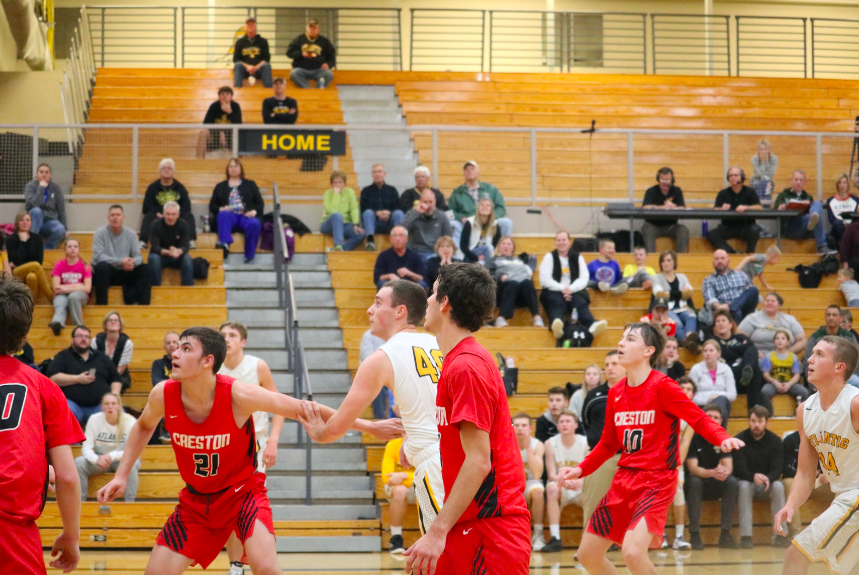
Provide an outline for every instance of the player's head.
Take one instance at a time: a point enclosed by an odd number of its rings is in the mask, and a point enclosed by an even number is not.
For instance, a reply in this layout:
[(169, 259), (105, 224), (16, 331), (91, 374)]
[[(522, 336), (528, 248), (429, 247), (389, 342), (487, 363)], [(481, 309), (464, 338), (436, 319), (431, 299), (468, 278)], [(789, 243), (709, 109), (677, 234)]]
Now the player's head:
[(714, 404), (706, 404), (703, 409), (704, 413), (713, 421), (719, 425), (721, 425), (722, 421), (722, 413), (721, 409), (718, 405)]
[(688, 376), (684, 376), (677, 380), (678, 384), (683, 391), (686, 396), (691, 400), (697, 392), (697, 386)]
[(519, 412), (512, 419), (514, 430), (518, 438), (530, 437), (532, 420), (529, 414), (523, 412)]
[(548, 389), (548, 409), (552, 415), (557, 418), (560, 413), (568, 406), (568, 399), (566, 395), (566, 391), (564, 387), (556, 386)]
[(666, 337), (662, 330), (649, 323), (640, 322), (628, 325), (625, 330), (618, 346), (618, 358), (620, 362), (627, 370), (633, 366), (637, 366), (642, 362), (647, 361), (651, 367), (655, 366), (660, 355), (665, 345)]
[(195, 327), (184, 330), (180, 335), (180, 346), (172, 355), (172, 378), (178, 381), (190, 379), (201, 375), (214, 374), (219, 370), (225, 358), (227, 346), (223, 335), (213, 329), (205, 327)]
[(578, 428), (578, 418), (574, 412), (569, 410), (563, 410), (558, 417), (558, 423), (557, 427), (560, 434), (565, 436), (569, 436), (575, 433)]
[(426, 314), (427, 304), (426, 290), (415, 283), (407, 280), (394, 280), (385, 283), (375, 296), (374, 302), (367, 310), (370, 323), (370, 330), (372, 334), (386, 341), (400, 329), (407, 325), (418, 327)]
[(474, 333), (491, 318), (496, 304), (496, 283), (485, 267), (478, 264), (454, 263), (441, 267), (434, 288), (434, 293), (429, 297), (426, 314), (425, 329), (431, 333), (437, 334), (448, 321), (460, 328)]
[(247, 344), (247, 329), (242, 323), (232, 321), (223, 323), (219, 328), (219, 332), (223, 337), (226, 343), (226, 353), (230, 355), (241, 352)]
[(808, 359), (808, 381), (818, 387), (834, 381), (841, 383), (845, 382), (853, 373), (859, 360), (859, 353), (852, 342), (844, 338), (837, 336), (825, 335), (814, 347), (811, 355)]
[(755, 405), (749, 411), (749, 429), (752, 436), (755, 440), (759, 440), (766, 432), (769, 415), (768, 410), (764, 407), (760, 405)]
[(626, 369), (619, 363), (618, 353), (615, 349), (607, 353), (605, 357), (605, 368), (604, 370), (606, 382), (612, 385), (618, 382), (626, 376)]
[(11, 355), (18, 352), (23, 345), (32, 322), (34, 305), (31, 293), (28, 287), (13, 276), (4, 272), (0, 272), (0, 355)]

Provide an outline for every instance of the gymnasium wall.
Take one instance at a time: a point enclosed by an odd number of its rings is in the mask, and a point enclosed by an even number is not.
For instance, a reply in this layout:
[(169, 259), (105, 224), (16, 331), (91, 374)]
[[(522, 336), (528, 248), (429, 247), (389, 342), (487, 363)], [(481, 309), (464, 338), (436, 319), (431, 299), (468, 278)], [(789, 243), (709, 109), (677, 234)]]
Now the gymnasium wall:
[[(17, 47), (13, 37), (4, 11), (0, 8), (0, 73), (7, 71), (16, 70), (18, 65), (17, 60)], [(22, 64), (25, 68), (27, 66)]]
[(4, 102), (0, 109), (0, 124), (18, 124), (37, 123), (41, 124), (64, 123), (60, 87), (65, 67), (65, 61), (55, 61), (56, 70), (50, 71), (18, 71), (0, 72), (0, 102)]

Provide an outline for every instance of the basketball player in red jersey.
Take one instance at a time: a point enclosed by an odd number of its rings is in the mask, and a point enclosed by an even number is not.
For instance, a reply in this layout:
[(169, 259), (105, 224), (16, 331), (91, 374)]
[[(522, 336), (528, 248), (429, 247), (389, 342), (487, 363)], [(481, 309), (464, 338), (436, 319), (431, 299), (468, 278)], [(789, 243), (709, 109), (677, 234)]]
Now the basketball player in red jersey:
[(524, 497), (525, 481), (521, 456), (511, 421), (505, 387), (493, 358), (475, 339), (474, 335), (489, 317), (495, 306), (496, 284), (484, 267), (476, 264), (454, 263), (441, 268), (426, 312), (425, 329), (436, 336), (444, 361), (437, 389), (436, 408), (445, 495), (444, 505), (425, 535), (406, 552), (407, 560), (406, 572), (415, 575), (467, 575), (474, 573), (489, 575), (528, 575), (531, 548), (529, 514)]
[(699, 434), (725, 452), (740, 448), (745, 443), (730, 436), (687, 397), (674, 380), (652, 369), (664, 346), (666, 339), (662, 331), (648, 323), (634, 323), (627, 327), (618, 346), (618, 361), (626, 369), (627, 377), (609, 390), (603, 434), (598, 444), (578, 467), (561, 469), (558, 475), (558, 484), (589, 475), (622, 448), (619, 467), (608, 492), (594, 511), (577, 553), (579, 561), (591, 575), (617, 575), (617, 569), (604, 555), (613, 543), (621, 545), (625, 562), (633, 575), (657, 575), (657, 570), (648, 557), (648, 548), (660, 548), (668, 511), (676, 492), (680, 449), (679, 424), (682, 418)]
[[(301, 410), (301, 403), (294, 398), (241, 382), (225, 375), (215, 375), (226, 355), (226, 343), (222, 335), (210, 328), (198, 327), (185, 330), (180, 336), (180, 346), (173, 354), (172, 378), (155, 386), (141, 416), (130, 432), (122, 460), (114, 478), (98, 492), (99, 502), (106, 503), (123, 493), (129, 472), (162, 418), (170, 435), (180, 474), (187, 485), (180, 493), (178, 505), (159, 535), (144, 575), (177, 575), (196, 562), (205, 569), (218, 555), (231, 533), (235, 532), (244, 547), (247, 560), (255, 574), (273, 575), (282, 573), (277, 561), (272, 516), (262, 473), (257, 473), (257, 455), (253, 412), (261, 411), (296, 419)], [(358, 419), (354, 429), (367, 431), (381, 438), (397, 436), (384, 431), (402, 427), (388, 422), (371, 423)]]
[(0, 565), (4, 574), (27, 575), (44, 575), (46, 571), (40, 534), (36, 522), (44, 507), (48, 488), (49, 462), (53, 465), (56, 479), (56, 498), (63, 526), (50, 554), (59, 557), (51, 562), (52, 567), (67, 572), (74, 570), (79, 560), (80, 485), (70, 444), (82, 442), (85, 437), (58, 386), (11, 355), (21, 349), (32, 322), (33, 302), (29, 289), (9, 274), (0, 273), (0, 447), (0, 547)]

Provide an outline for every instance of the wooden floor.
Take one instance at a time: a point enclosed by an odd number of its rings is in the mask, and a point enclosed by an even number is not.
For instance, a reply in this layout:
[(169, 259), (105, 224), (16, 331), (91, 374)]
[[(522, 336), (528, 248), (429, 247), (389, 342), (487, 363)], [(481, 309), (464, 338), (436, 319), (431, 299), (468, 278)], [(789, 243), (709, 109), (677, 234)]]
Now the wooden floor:
[[(776, 575), (781, 573), (784, 550), (766, 546), (759, 546), (752, 550), (722, 550), (709, 547), (702, 551), (691, 551), (679, 552), (672, 549), (652, 551), (650, 555), (660, 574), (669, 575), (686, 575), (731, 573), (731, 575)], [(336, 573), (340, 575), (391, 575), (404, 572), (405, 561), (384, 553), (337, 554), (279, 554), (279, 562), (285, 573), (302, 574)], [(76, 572), (95, 571), (105, 575), (141, 575), (148, 559), (148, 552), (134, 551), (85, 551)], [(537, 552), (531, 555), (531, 573), (542, 575), (559, 575), (584, 573), (584, 569), (574, 558), (575, 550), (565, 550), (560, 553), (543, 555)], [(208, 569), (206, 573), (225, 574), (229, 569), (227, 555), (223, 553)], [(620, 573), (628, 573), (619, 552), (608, 554)], [(822, 575), (829, 572), (823, 564), (814, 564), (808, 572), (812, 575)], [(48, 567), (48, 573), (53, 575), (61, 573)], [(188, 571), (202, 572), (198, 566)]]

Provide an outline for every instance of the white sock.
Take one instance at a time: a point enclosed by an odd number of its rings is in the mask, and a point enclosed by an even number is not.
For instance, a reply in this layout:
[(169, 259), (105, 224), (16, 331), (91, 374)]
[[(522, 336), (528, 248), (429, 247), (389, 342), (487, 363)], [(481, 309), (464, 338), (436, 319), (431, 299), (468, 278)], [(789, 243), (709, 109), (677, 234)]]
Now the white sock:
[(685, 525), (684, 524), (680, 524), (676, 526), (676, 537), (683, 537)]
[(396, 526), (392, 526), (390, 527), (391, 531), (391, 535), (393, 536), (398, 535), (402, 536), (402, 526), (394, 527)]
[(533, 529), (535, 534), (542, 535), (544, 527), (542, 524), (534, 524), (534, 528)]
[(558, 539), (560, 539), (560, 529), (559, 524), (551, 524), (549, 525), (550, 533), (551, 537)]

